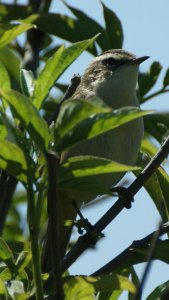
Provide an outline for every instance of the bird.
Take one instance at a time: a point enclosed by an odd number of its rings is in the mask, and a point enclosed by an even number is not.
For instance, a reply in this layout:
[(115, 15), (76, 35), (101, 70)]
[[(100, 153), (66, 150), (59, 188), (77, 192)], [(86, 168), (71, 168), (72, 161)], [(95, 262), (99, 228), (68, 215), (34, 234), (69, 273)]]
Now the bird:
[[(137, 99), (136, 89), (138, 78), (139, 65), (150, 57), (148, 56), (143, 56), (139, 57), (129, 52), (122, 49), (113, 49), (104, 52), (93, 59), (92, 61), (86, 69), (81, 79), (81, 81), (71, 99), (87, 99), (91, 102), (93, 97), (99, 97), (105, 104), (113, 109), (113, 110), (128, 106), (139, 107), (138, 97)], [(106, 158), (123, 164), (134, 165), (140, 150), (141, 142), (144, 132), (143, 118), (141, 117), (95, 137), (89, 140), (82, 141), (61, 154), (60, 163), (62, 164), (72, 157), (80, 155), (91, 155)], [(68, 245), (72, 229), (71, 227), (66, 227), (65, 224), (66, 220), (74, 220), (76, 217), (76, 212), (72, 203), (76, 202), (79, 207), (84, 203), (94, 200), (98, 195), (94, 193), (86, 191), (70, 190), (59, 190), (60, 206), (60, 241), (62, 256), (64, 256)], [(110, 188), (118, 183), (124, 175), (124, 173), (116, 173), (112, 174), (97, 175), (97, 179), (98, 185), (103, 184), (109, 193)]]

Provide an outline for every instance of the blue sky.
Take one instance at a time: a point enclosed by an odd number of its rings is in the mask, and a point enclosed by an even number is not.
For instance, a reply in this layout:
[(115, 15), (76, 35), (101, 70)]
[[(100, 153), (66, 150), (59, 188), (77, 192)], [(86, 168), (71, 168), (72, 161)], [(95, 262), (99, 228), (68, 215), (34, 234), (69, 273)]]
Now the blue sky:
[[(124, 33), (124, 43), (123, 48), (138, 55), (150, 55), (150, 59), (141, 65), (141, 70), (145, 72), (153, 61), (159, 61), (163, 67), (158, 83), (155, 90), (161, 87), (162, 81), (166, 70), (169, 65), (169, 44), (168, 40), (169, 18), (168, 19), (169, 4), (169, 0), (158, 1), (148, 0), (130, 0), (126, 1), (122, 0), (105, 0), (104, 3), (115, 12), (122, 22)], [(135, 202), (131, 210), (125, 210), (104, 230), (105, 238), (97, 244), (97, 251), (88, 251), (70, 268), (71, 274), (89, 274), (93, 272), (118, 254), (131, 244), (133, 240), (142, 238), (151, 232), (155, 230), (159, 222), (160, 217), (154, 205), (143, 188), (135, 197)], [(158, 285), (168, 280), (169, 266), (161, 262), (154, 262), (151, 271), (150, 275), (147, 281), (142, 300), (146, 299), (146, 296)], [(92, 0), (78, 1), (72, 0), (66, 2), (71, 5), (79, 8), (102, 24), (104, 23), (100, 1), (96, 0)], [(90, 61), (92, 57), (85, 53), (68, 69), (60, 81), (64, 82), (68, 82), (74, 73), (78, 73), (82, 74), (87, 65)], [(87, 209), (83, 210), (85, 216), (93, 223), (101, 217), (104, 212), (114, 203), (114, 199), (107, 199), (102, 203)], [(169, 95), (167, 94), (148, 102), (144, 107), (148, 109), (165, 110), (169, 109), (168, 101)], [(70, 14), (61, 1), (59, 1), (52, 7), (52, 11)], [(137, 265), (136, 270), (140, 276), (144, 268), (144, 265)], [(128, 298), (124, 292), (120, 299), (124, 300)], [(132, 176), (128, 177), (132, 180)]]

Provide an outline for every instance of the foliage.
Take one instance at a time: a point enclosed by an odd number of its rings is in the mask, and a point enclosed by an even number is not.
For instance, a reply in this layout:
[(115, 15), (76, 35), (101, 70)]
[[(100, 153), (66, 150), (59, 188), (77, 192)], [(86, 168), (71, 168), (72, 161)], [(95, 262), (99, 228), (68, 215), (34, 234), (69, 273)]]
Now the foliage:
[[(127, 107), (115, 110), (104, 105), (100, 99), (95, 99), (91, 102), (80, 99), (64, 102), (55, 123), (48, 127), (48, 121), (52, 116), (50, 105), (55, 108), (58, 99), (51, 92), (52, 88), (56, 86), (61, 90), (65, 90), (65, 86), (57, 82), (59, 78), (65, 71), (80, 55), (83, 51), (87, 51), (96, 56), (100, 50), (105, 51), (111, 48), (121, 48), (123, 44), (123, 31), (121, 22), (114, 12), (102, 3), (103, 14), (105, 22), (105, 28), (83, 12), (65, 3), (67, 7), (72, 13), (74, 17), (49, 12), (49, 1), (44, 1), (45, 5), (41, 10), (33, 5), (21, 5), (15, 1), (9, 5), (1, 2), (0, 7), (0, 105), (0, 166), (1, 170), (0, 185), (0, 220), (4, 219), (5, 223), (0, 222), (0, 232), (4, 234), (0, 240), (0, 299), (42, 299), (45, 291), (50, 296), (53, 291), (53, 287), (46, 291), (45, 284), (48, 278), (48, 274), (42, 274), (40, 265), (41, 255), (41, 238), (44, 232), (44, 225), (47, 220), (47, 208), (48, 170), (46, 164), (46, 155), (52, 151), (59, 156), (62, 152), (86, 139), (90, 139), (139, 117), (144, 116), (146, 133), (142, 145), (143, 154), (138, 163), (143, 168), (158, 150), (152, 141), (161, 143), (168, 133), (169, 127), (169, 114), (151, 114), (144, 110)], [(138, 263), (146, 261), (148, 248), (144, 247), (134, 252), (133, 256), (128, 258), (117, 267), (111, 274), (99, 276), (70, 276), (66, 273), (63, 279), (63, 286), (66, 299), (100, 299), (111, 300), (118, 299), (123, 290), (127, 290), (131, 300), (139, 283), (133, 266)], [(95, 181), (96, 175), (132, 170), (137, 171), (138, 167), (131, 167), (103, 158), (91, 156), (73, 157), (58, 167), (59, 177), (57, 184), (58, 189), (68, 188), (76, 190), (80, 189), (102, 193), (106, 192), (103, 186), (98, 186)], [(169, 185), (169, 176), (161, 166), (153, 175), (145, 186), (163, 221), (167, 221), (169, 213), (168, 197)], [(166, 72), (161, 89), (152, 93), (151, 88), (155, 87), (162, 67), (159, 62), (154, 62), (146, 73), (139, 73), (139, 85), (138, 96), (141, 103), (168, 91), (169, 81), (169, 68)], [(37, 74), (27, 69), (26, 53), (27, 48), (23, 40), (17, 37), (24, 32), (27, 41), (35, 52), (32, 59), (42, 67), (36, 70)], [(168, 248), (168, 240), (160, 241), (154, 258), (169, 263), (167, 254)], [(153, 299), (168, 289), (168, 281), (155, 290), (147, 299)], [(36, 39), (30, 37), (38, 34), (42, 36), (41, 42), (38, 46), (34, 45)], [(63, 46), (61, 42), (56, 45), (57, 37), (70, 42), (68, 47)], [(27, 212), (27, 221), (23, 218), (22, 213), (26, 206)], [(13, 190), (10, 184), (11, 178), (16, 180)], [(16, 189), (18, 182), (22, 184), (22, 188)], [(21, 63), (24, 67), (19, 71)]]

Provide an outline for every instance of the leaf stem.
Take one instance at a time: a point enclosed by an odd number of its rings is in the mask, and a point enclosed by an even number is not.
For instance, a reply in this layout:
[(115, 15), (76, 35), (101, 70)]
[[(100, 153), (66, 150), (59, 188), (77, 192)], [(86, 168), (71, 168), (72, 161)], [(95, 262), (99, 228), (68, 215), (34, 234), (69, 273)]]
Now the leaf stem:
[(169, 89), (165, 89), (164, 88), (160, 89), (160, 90), (155, 92), (144, 98), (143, 99), (142, 103), (143, 103), (161, 94), (163, 94), (169, 92)]
[(28, 197), (28, 220), (30, 235), (31, 246), (33, 265), (33, 272), (34, 282), (36, 289), (36, 300), (42, 300), (43, 298), (43, 290), (41, 276), (40, 258), (39, 249), (38, 239), (39, 227), (38, 223), (36, 222), (35, 213), (35, 201), (33, 189), (32, 184), (28, 179), (27, 193)]

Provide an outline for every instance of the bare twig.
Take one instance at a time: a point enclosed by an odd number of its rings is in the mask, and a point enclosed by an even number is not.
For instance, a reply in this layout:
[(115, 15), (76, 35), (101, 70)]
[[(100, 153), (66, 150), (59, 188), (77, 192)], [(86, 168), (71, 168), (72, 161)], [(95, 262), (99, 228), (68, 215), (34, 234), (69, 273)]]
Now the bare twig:
[(136, 250), (140, 250), (140, 248), (144, 248), (148, 246), (151, 247), (152, 243), (154, 237), (158, 235), (158, 237), (168, 232), (169, 232), (169, 221), (161, 226), (160, 232), (159, 234), (159, 230), (153, 232), (142, 239), (140, 240), (135, 241), (127, 248), (121, 253), (116, 257), (110, 261), (105, 265), (93, 273), (91, 276), (97, 276), (105, 274), (109, 274), (111, 272), (115, 272), (122, 267), (122, 268), (125, 267), (125, 263), (130, 260), (132, 261), (133, 254), (135, 257), (135, 252)]
[(49, 230), (49, 236), (50, 246), (51, 253), (47, 253), (49, 255), (51, 254), (53, 271), (54, 283), (54, 288), (56, 295), (56, 299), (58, 300), (62, 300), (63, 298), (62, 280), (61, 263), (60, 242), (60, 235), (59, 208), (59, 201), (56, 184), (57, 186), (57, 173), (58, 159), (54, 152), (47, 152), (46, 157), (48, 168), (49, 187), (48, 188), (48, 204), (49, 224), (48, 222)]
[(48, 125), (49, 127), (51, 123), (56, 121), (57, 118), (60, 111), (61, 106), (65, 100), (73, 96), (74, 93), (81, 80), (81, 77), (78, 75), (74, 75), (71, 80), (70, 85), (69, 85), (67, 90), (65, 94), (60, 102), (57, 106), (55, 111), (51, 118), (47, 121)]
[[(65, 257), (63, 261), (62, 271), (63, 270), (64, 271), (71, 266), (82, 253), (93, 245), (93, 236), (97, 236), (96, 235), (97, 232), (101, 232), (124, 208), (124, 202), (120, 197), (116, 202), (103, 216), (87, 233), (80, 237), (79, 238), (77, 242)], [(142, 187), (154, 172), (160, 165), (169, 153), (169, 137), (168, 137), (161, 147), (158, 153), (154, 156), (150, 162), (140, 174), (132, 184), (128, 187), (127, 191), (128, 191), (130, 195), (134, 196)]]
[(162, 224), (160, 224), (158, 229), (154, 234), (152, 238), (148, 255), (147, 262), (145, 269), (143, 273), (142, 280), (141, 278), (140, 284), (135, 295), (134, 300), (141, 299), (143, 288), (145, 284), (147, 278), (151, 267), (152, 261), (155, 251), (157, 247), (158, 239), (161, 234), (161, 232)]

